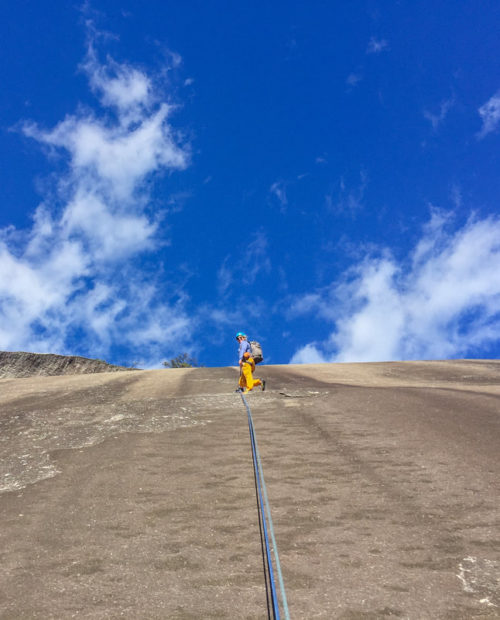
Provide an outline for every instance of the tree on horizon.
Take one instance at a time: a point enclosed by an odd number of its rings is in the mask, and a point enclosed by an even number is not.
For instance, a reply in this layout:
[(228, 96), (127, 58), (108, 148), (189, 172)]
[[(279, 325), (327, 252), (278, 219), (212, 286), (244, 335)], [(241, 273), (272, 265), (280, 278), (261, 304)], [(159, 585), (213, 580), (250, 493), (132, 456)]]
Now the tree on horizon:
[(167, 368), (188, 368), (199, 367), (198, 361), (194, 358), (190, 357), (188, 353), (183, 353), (168, 361), (163, 361), (163, 366)]

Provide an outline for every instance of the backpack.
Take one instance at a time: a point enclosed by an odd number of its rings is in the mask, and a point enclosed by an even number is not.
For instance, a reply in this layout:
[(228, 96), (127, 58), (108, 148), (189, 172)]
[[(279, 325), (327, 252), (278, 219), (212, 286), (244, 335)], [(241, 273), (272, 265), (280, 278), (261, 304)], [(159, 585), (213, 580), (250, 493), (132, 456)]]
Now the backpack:
[(251, 350), (251, 356), (256, 364), (260, 363), (263, 361), (263, 357), (262, 348), (259, 342), (253, 340), (249, 342)]

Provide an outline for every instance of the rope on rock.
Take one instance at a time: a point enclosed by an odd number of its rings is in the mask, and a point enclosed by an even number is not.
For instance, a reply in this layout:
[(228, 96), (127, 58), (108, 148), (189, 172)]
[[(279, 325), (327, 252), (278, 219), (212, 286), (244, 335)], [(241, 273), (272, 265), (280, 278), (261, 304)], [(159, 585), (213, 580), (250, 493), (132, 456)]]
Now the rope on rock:
[(267, 566), (266, 589), (266, 594), (268, 601), (268, 616), (269, 614), (269, 601), (268, 584), (269, 582), (270, 595), (274, 620), (280, 620), (280, 616), (279, 603), (277, 595), (275, 583), (271, 549), (269, 542), (268, 530), (270, 535), (275, 566), (280, 588), (281, 599), (281, 603), (285, 620), (290, 620), (286, 596), (274, 531), (266, 487), (264, 479), (263, 470), (257, 443), (253, 421), (250, 408), (246, 399), (243, 393), (239, 393), (246, 408), (252, 451), (254, 473), (256, 484), (256, 491), (259, 516), (259, 528), (262, 523), (261, 532), (261, 540), (263, 532), (264, 539), (265, 553), (264, 567)]

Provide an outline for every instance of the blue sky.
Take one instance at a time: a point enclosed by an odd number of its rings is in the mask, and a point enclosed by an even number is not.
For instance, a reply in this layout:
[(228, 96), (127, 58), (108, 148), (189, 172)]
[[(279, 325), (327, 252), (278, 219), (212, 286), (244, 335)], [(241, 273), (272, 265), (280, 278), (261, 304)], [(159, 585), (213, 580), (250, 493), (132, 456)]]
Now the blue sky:
[(236, 361), (235, 331), (243, 330), (262, 343), (267, 363), (499, 357), (500, 347), (500, 38), (500, 5), (494, 1), (391, 2), (184, 2), (124, 0), (50, 5), (22, 0), (0, 5), (1, 52), (0, 73), (0, 350), (27, 350), (99, 357), (114, 363), (153, 367), (186, 350), (207, 366), (230, 365)]

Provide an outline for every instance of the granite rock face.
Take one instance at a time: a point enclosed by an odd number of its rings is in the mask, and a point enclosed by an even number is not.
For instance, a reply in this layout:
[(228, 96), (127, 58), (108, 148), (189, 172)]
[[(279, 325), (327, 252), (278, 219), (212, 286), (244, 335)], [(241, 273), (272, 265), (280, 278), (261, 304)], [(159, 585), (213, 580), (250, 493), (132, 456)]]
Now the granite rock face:
[(109, 364), (102, 360), (85, 358), (78, 356), (70, 356), (24, 352), (12, 352), (0, 351), (0, 378), (19, 378), (37, 376), (50, 376), (99, 373), (132, 370), (128, 368)]
[[(0, 616), (1, 620), (65, 618), (166, 620), (269, 618), (252, 454), (245, 401), (235, 392), (239, 368), (220, 368), (184, 368), (0, 379)], [(291, 618), (337, 620), (487, 620), (500, 619), (500, 360), (451, 360), (427, 362), (259, 366), (255, 373), (267, 382), (265, 391), (254, 390), (244, 398), (251, 409), (273, 522)]]

